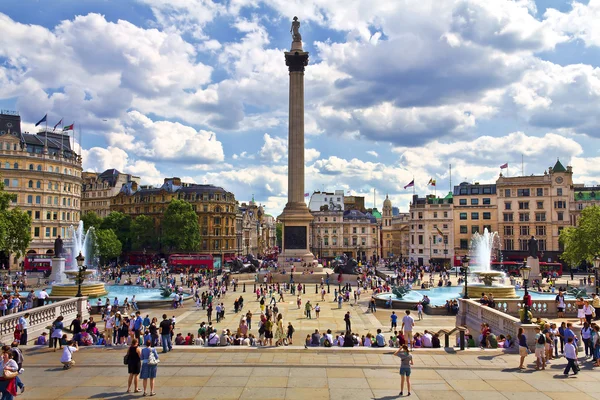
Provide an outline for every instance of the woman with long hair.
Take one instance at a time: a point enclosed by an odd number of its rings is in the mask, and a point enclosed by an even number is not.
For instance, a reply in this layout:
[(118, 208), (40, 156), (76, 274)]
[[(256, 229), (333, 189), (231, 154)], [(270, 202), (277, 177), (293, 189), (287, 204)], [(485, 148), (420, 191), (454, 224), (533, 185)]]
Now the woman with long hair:
[(277, 317), (277, 321), (276, 323), (277, 325), (275, 335), (276, 342), (276, 346), (282, 346), (287, 336), (283, 326), (283, 318), (281, 313), (279, 313)]
[(0, 368), (2, 371), (2, 376), (0, 379), (0, 396), (2, 400), (12, 400), (17, 394), (16, 377), (12, 377), (6, 378), (6, 373), (13, 374), (19, 370), (18, 365), (14, 359), (12, 359), (11, 354), (12, 352), (9, 346), (2, 346), (2, 353), (0, 363)]
[(134, 392), (139, 392), (142, 390), (138, 388), (138, 375), (140, 374), (141, 366), (141, 350), (138, 345), (138, 340), (134, 338), (131, 343), (131, 345), (128, 349), (127, 356), (128, 373), (129, 373), (127, 393), (130, 393), (131, 384), (134, 383)]
[(62, 337), (63, 333), (62, 331), (64, 327), (63, 322), (64, 317), (61, 315), (57, 317), (57, 318), (52, 324), (52, 331), (51, 338), (52, 344), (51, 348), (52, 346), (55, 352), (58, 345), (60, 349), (62, 349), (62, 345), (60, 341)]
[(140, 356), (142, 364), (140, 376), (143, 382), (143, 386), (144, 390), (143, 395), (146, 396), (147, 392), (147, 385), (149, 379), (150, 381), (150, 396), (154, 396), (156, 394), (154, 391), (154, 381), (156, 377), (157, 373), (157, 366), (159, 359), (158, 354), (156, 350), (153, 346), (151, 340), (147, 340), (145, 344), (147, 346), (141, 350), (141, 356)]
[(529, 352), (527, 344), (527, 339), (524, 333), (524, 328), (520, 327), (518, 330), (518, 334), (517, 336), (519, 345), (519, 349), (520, 361), (519, 369), (525, 369), (524, 362), (525, 359)]
[(414, 364), (412, 355), (410, 353), (407, 345), (403, 345), (393, 354), (401, 358), (401, 364), (399, 373), (401, 377), (401, 387), (400, 396), (402, 396), (404, 388), (405, 380), (407, 384), (408, 396), (410, 396), (411, 385), (410, 384), (411, 366)]

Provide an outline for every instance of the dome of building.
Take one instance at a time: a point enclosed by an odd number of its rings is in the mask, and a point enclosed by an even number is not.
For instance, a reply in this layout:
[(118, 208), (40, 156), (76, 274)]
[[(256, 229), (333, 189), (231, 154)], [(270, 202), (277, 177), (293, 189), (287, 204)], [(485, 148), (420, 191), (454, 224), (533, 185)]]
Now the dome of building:
[(390, 201), (388, 195), (386, 195), (386, 199), (384, 200), (383, 207), (386, 208), (390, 208), (391, 210), (392, 206), (391, 199)]

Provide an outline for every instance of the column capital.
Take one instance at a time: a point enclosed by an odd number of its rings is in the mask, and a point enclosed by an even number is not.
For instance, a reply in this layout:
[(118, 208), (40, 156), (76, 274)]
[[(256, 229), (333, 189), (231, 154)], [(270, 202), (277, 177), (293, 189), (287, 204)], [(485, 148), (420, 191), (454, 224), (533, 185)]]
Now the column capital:
[(289, 72), (304, 72), (305, 67), (308, 65), (309, 53), (300, 51), (295, 51), (293, 52), (285, 52), (285, 58), (287, 67), (288, 65)]

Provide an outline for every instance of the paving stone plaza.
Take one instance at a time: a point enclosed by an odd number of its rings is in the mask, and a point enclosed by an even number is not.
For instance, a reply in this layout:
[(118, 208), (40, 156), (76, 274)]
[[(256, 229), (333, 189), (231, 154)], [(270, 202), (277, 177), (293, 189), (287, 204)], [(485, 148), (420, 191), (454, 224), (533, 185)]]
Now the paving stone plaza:
[[(161, 354), (156, 383), (156, 398), (184, 399), (399, 399), (400, 381), (398, 371), (400, 361), (389, 348), (303, 348), (303, 339), (316, 328), (323, 332), (330, 328), (334, 335), (344, 329), (343, 315), (350, 310), (354, 331), (359, 334), (374, 333), (380, 327), (388, 338), (390, 311), (380, 309), (374, 314), (367, 312), (368, 295), (363, 295), (358, 304), (344, 303), (340, 310), (332, 300), (334, 287), (323, 303), (313, 286), (309, 285), (302, 299), (321, 306), (320, 318), (306, 319), (302, 309), (298, 309), (295, 296), (289, 296), (277, 304), (286, 324), (291, 321), (296, 329), (293, 346), (259, 348), (234, 346), (210, 348), (198, 346), (174, 346), (173, 352)], [(519, 354), (489, 349), (446, 350), (442, 349), (416, 349), (413, 353), (412, 391), (411, 398), (420, 399), (575, 399), (600, 398), (600, 375), (586, 362), (577, 376), (564, 377), (562, 373), (566, 363), (565, 358), (554, 359), (545, 371), (534, 371), (534, 355), (527, 357), (528, 370), (519, 372)], [(45, 347), (28, 346), (25, 352), (23, 380), (27, 390), (18, 398), (29, 399), (125, 399), (141, 397), (141, 393), (125, 393), (127, 386), (127, 368), (122, 361), (127, 348), (84, 348), (75, 354), (76, 366), (64, 371), (59, 361), (60, 353)], [(200, 322), (206, 321), (206, 313), (188, 301), (184, 308), (176, 310), (154, 309), (142, 310), (142, 315), (160, 316), (164, 313), (177, 318), (176, 332), (196, 333)], [(225, 320), (215, 324), (220, 333), (223, 328), (235, 329), (242, 315), (234, 313), (232, 305), (235, 298), (242, 294), (245, 300), (244, 313), (249, 310), (256, 316), (260, 315), (260, 306), (249, 285), (246, 292), (228, 292), (223, 301), (227, 309)], [(454, 316), (426, 316), (416, 324), (415, 331), (434, 330), (455, 327)], [(254, 323), (251, 332), (256, 333)]]

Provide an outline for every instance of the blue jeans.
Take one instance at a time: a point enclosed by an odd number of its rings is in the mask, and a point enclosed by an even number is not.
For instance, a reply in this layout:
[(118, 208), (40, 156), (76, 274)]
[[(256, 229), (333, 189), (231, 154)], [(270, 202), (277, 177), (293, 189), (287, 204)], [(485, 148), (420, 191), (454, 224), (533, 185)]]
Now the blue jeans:
[(166, 334), (168, 335), (161, 335), (163, 351), (164, 352), (170, 351), (172, 349), (171, 338), (170, 334)]

